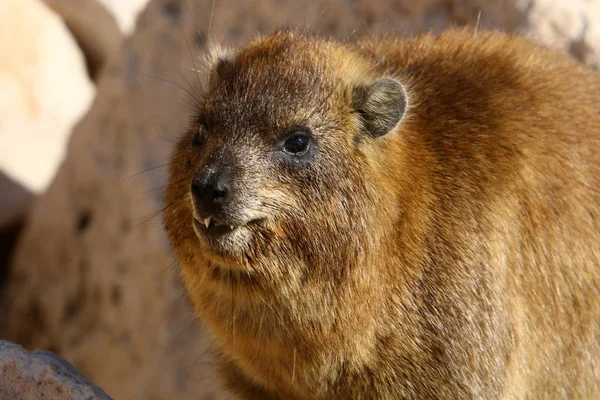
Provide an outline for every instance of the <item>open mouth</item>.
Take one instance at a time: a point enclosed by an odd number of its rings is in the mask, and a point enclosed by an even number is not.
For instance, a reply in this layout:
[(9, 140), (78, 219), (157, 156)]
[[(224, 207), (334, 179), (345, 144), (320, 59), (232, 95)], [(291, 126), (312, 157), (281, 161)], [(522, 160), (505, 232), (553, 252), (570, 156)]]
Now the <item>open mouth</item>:
[(259, 218), (251, 220), (242, 224), (234, 225), (225, 223), (214, 217), (210, 216), (206, 218), (199, 218), (194, 215), (194, 223), (193, 221), (194, 229), (197, 234), (216, 238), (236, 231), (243, 227), (249, 227), (257, 225), (261, 223), (262, 219)]
[(236, 226), (223, 223), (210, 216), (200, 220), (194, 217), (194, 228), (199, 232), (215, 236), (223, 235), (231, 232), (235, 230)]

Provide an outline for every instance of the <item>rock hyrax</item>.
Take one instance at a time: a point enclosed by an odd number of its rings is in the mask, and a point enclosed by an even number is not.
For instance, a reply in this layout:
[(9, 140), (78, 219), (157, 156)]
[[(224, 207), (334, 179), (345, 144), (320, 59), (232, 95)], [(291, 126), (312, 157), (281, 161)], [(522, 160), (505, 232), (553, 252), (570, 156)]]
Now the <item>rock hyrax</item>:
[(227, 387), (247, 399), (599, 399), (600, 393), (600, 80), (598, 74), (562, 56), (514, 36), (453, 29), (440, 35), (340, 43), (286, 30), (255, 39), (240, 50), (213, 56), (209, 82), (190, 127), (173, 152), (164, 223), (179, 261), (190, 300), (213, 335), (220, 368)]

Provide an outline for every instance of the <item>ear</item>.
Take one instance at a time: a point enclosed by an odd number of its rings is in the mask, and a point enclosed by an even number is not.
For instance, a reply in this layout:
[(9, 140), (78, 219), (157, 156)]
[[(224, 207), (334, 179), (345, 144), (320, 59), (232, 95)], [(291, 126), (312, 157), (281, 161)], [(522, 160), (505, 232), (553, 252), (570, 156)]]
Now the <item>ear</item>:
[(369, 86), (362, 86), (356, 87), (353, 91), (353, 105), (355, 110), (360, 116), (367, 134), (372, 137), (379, 137), (384, 135), (393, 130), (402, 119), (406, 111), (407, 105), (407, 98), (406, 93), (401, 83), (394, 79), (388, 78), (383, 78), (376, 81)]
[(213, 46), (205, 57), (205, 61), (208, 67), (209, 75), (209, 86), (212, 88), (232, 69), (234, 56), (232, 51), (226, 48), (218, 46)]

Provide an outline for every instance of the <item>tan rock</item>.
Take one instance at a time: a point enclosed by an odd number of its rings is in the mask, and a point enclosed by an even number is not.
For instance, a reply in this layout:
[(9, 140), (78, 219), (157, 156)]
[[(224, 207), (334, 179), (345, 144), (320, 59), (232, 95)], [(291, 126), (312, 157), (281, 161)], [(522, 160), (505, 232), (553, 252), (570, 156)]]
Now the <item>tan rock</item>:
[(541, 42), (570, 54), (577, 59), (596, 68), (600, 66), (600, 0), (516, 0), (517, 8), (527, 15), (526, 30), (529, 35)]
[(136, 32), (101, 76), (96, 103), (74, 132), (65, 161), (48, 192), (36, 200), (12, 267), (9, 286), (4, 296), (4, 331), (0, 334), (26, 346), (50, 349), (68, 358), (80, 370), (118, 399), (212, 399), (216, 386), (202, 324), (196, 321), (184, 298), (160, 222), (162, 195), (171, 143), (184, 129), (194, 99), (186, 91), (197, 91), (198, 79), (192, 70), (198, 54), (204, 52), (207, 36), (231, 45), (246, 40), (257, 32), (265, 32), (287, 24), (304, 26), (327, 35), (346, 37), (367, 32), (417, 32), (427, 28), (440, 29), (452, 22), (483, 27), (500, 27), (510, 30), (524, 26), (528, 19), (512, 3), (480, 0), (376, 1), (325, 0), (309, 4), (290, 0), (257, 0), (250, 2), (217, 1), (209, 34), (208, 30), (212, 0), (185, 0), (190, 7), (189, 12), (183, 0), (153, 1), (138, 20)]
[(110, 400), (109, 396), (103, 391), (91, 383), (65, 360), (50, 352), (37, 350), (31, 353), (22, 347), (5, 341), (0, 341), (0, 399), (27, 400), (77, 400), (81, 399), (94, 400)]
[(31, 191), (36, 192), (44, 190), (54, 175), (63, 158), (66, 142), (73, 126), (88, 108), (94, 95), (94, 88), (87, 74), (81, 52), (60, 18), (38, 0), (1, 0), (0, 8), (0, 170)]

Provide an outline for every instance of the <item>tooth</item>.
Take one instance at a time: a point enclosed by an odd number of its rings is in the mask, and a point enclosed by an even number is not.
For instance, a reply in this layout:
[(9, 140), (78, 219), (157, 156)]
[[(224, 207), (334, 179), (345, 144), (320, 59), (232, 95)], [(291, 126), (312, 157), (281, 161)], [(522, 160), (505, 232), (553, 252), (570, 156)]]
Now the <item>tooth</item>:
[(204, 223), (207, 229), (209, 227), (211, 220), (212, 217), (210, 216), (204, 219)]
[(234, 228), (234, 226), (232, 225), (230, 225), (230, 229), (233, 230)]

